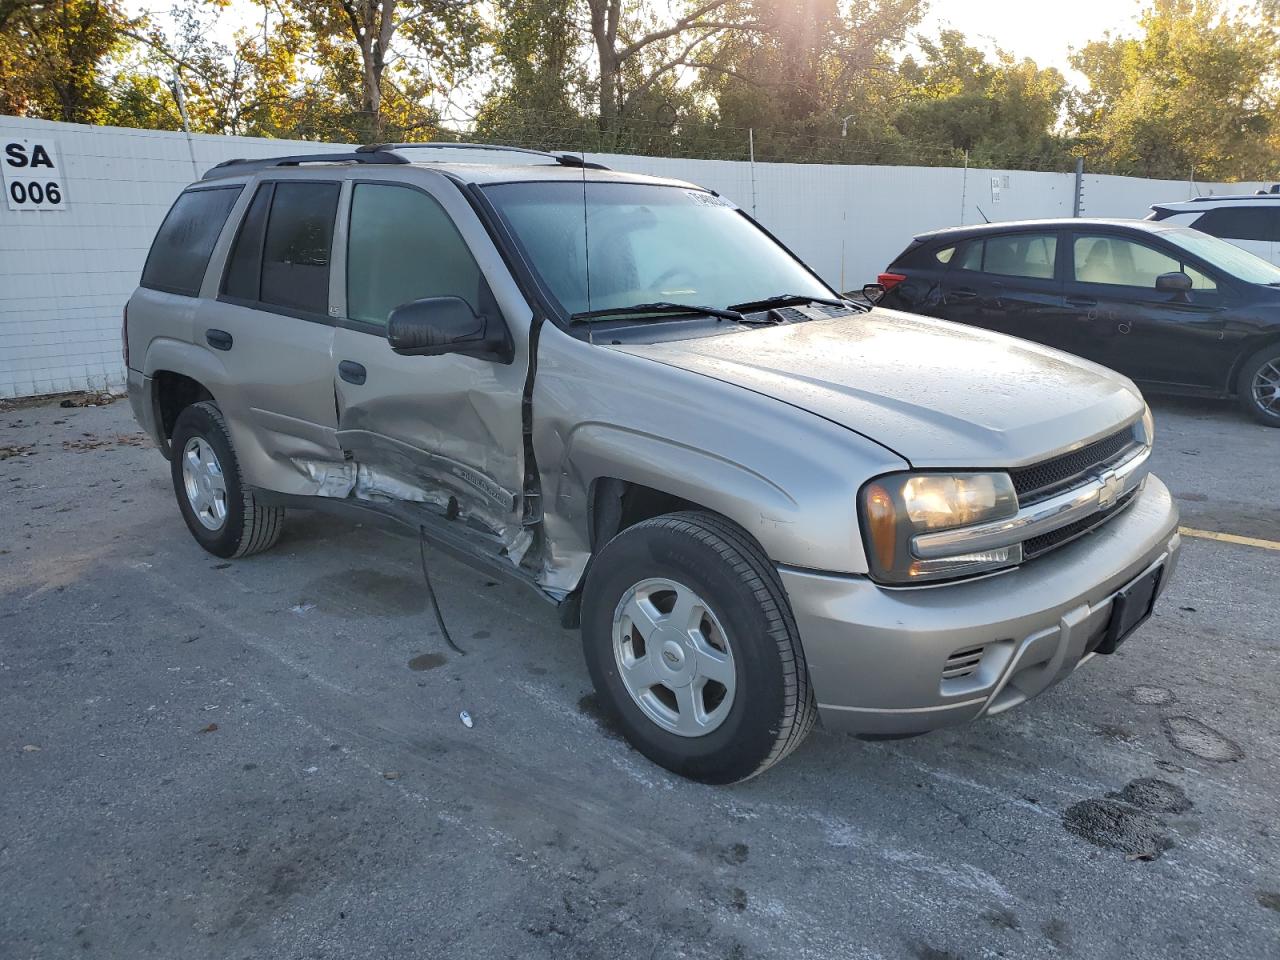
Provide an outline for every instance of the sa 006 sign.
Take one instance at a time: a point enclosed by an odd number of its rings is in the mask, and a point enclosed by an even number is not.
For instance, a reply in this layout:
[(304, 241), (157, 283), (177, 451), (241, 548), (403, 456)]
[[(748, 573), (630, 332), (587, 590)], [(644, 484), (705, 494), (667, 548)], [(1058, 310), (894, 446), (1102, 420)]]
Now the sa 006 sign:
[(5, 141), (0, 159), (0, 165), (8, 208), (12, 210), (60, 210), (66, 208), (65, 186), (60, 167), (56, 143), (49, 140), (24, 140)]

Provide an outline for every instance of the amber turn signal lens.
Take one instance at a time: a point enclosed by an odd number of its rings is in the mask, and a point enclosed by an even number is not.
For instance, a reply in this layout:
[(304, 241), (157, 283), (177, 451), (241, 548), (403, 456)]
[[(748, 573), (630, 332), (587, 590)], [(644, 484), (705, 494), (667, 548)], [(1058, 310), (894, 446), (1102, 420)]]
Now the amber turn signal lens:
[(865, 498), (867, 527), (880, 569), (887, 570), (893, 569), (896, 548), (897, 530), (896, 513), (893, 498), (886, 489), (878, 484), (874, 484), (866, 490)]

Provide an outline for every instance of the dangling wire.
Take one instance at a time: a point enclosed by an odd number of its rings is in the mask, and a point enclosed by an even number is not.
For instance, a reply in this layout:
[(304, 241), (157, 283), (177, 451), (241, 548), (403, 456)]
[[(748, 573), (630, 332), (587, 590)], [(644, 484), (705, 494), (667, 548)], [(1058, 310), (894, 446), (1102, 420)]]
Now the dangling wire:
[(465, 656), (466, 652), (455, 643), (445, 623), (428, 570), (426, 543), (426, 531), (425, 526), (420, 526), (420, 553), (421, 565), (429, 600), (440, 631), (447, 645), (459, 654)]

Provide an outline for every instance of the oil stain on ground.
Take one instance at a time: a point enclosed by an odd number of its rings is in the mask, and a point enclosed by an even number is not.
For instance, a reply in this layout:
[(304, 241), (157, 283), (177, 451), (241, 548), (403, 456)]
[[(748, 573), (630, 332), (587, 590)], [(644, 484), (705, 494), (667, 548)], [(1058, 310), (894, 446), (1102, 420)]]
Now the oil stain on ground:
[(1063, 825), (1070, 832), (1095, 845), (1119, 850), (1127, 854), (1157, 857), (1173, 845), (1165, 823), (1157, 817), (1120, 801), (1106, 798), (1091, 798), (1072, 805), (1063, 813)]
[(594, 691), (581, 697), (577, 704), (578, 713), (592, 719), (606, 736), (617, 739), (622, 739), (622, 734), (613, 717), (602, 708)]
[(1215, 762), (1232, 762), (1244, 758), (1244, 752), (1238, 744), (1202, 722), (1190, 716), (1167, 717), (1163, 722), (1166, 735), (1174, 747), (1204, 760)]
[(447, 659), (443, 654), (437, 653), (426, 653), (412, 658), (408, 663), (409, 668), (416, 671), (424, 671), (434, 669), (446, 663)]
[(1129, 782), (1120, 792), (1109, 796), (1145, 810), (1158, 813), (1179, 814), (1189, 811), (1192, 807), (1192, 803), (1181, 788), (1169, 782), (1156, 778), (1140, 778)]
[(408, 616), (420, 613), (428, 609), (423, 583), (420, 579), (386, 574), (379, 571), (366, 569), (347, 571), (319, 578), (308, 585), (304, 593), (318, 609), (326, 613), (378, 616)]

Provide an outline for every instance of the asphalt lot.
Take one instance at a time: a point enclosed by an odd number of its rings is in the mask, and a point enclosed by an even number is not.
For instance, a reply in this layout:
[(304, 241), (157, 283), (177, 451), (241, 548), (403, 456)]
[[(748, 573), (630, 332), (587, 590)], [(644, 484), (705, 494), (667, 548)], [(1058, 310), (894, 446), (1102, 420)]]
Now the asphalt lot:
[[(45, 404), (0, 411), (0, 446), (34, 451), (0, 460), (0, 958), (219, 958), (544, 957), (1035, 958), (1259, 958), (1280, 956), (1280, 638), (1280, 551), (1188, 538), (1180, 570), (1153, 619), (1114, 657), (1098, 659), (1036, 702), (965, 728), (907, 741), (867, 743), (820, 731), (771, 773), (733, 789), (688, 784), (649, 764), (599, 721), (577, 641), (532, 594), (439, 559), (433, 572), (446, 619), (465, 656), (445, 647), (427, 606), (414, 542), (298, 512), (275, 552), (228, 564), (201, 552), (182, 526), (162, 457), (143, 446), (125, 402), (76, 410)], [(1280, 432), (1250, 424), (1229, 405), (1157, 400), (1157, 471), (1179, 498), (1186, 526), (1280, 541)], [(1109, 824), (1118, 847), (1098, 844)]]

